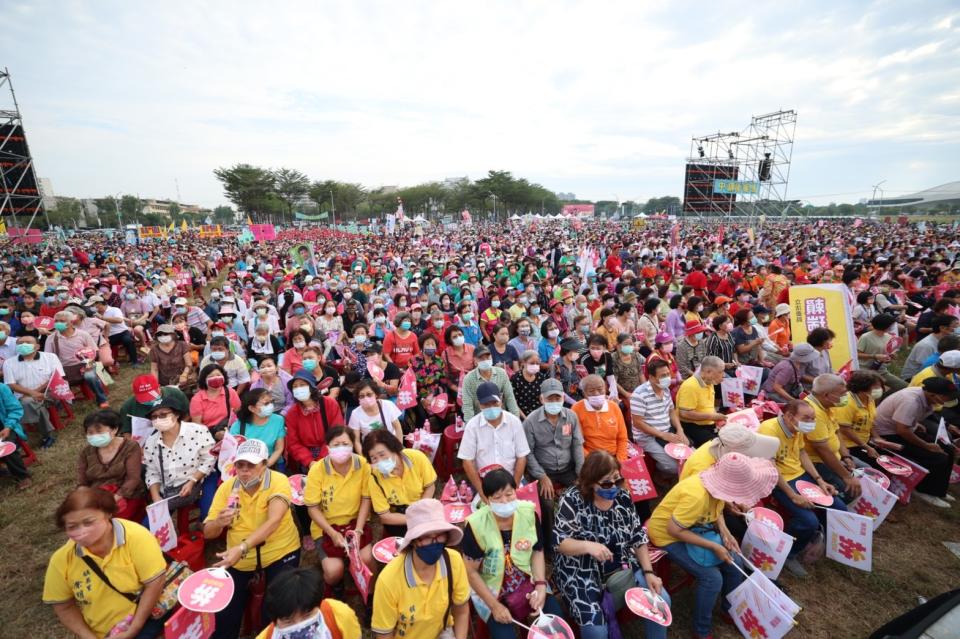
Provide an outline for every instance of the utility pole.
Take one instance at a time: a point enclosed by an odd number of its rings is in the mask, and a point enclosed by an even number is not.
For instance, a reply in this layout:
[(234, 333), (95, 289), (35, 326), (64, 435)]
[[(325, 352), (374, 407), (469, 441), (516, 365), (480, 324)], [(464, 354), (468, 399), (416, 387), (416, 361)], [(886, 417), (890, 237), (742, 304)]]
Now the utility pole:
[(331, 204), (331, 215), (334, 231), (336, 228), (335, 205), (334, 200), (334, 196), (333, 189), (330, 190)]
[(115, 205), (116, 212), (118, 217), (118, 228), (122, 230), (123, 228), (122, 217), (122, 213), (119, 206), (120, 194), (117, 194), (114, 201)]

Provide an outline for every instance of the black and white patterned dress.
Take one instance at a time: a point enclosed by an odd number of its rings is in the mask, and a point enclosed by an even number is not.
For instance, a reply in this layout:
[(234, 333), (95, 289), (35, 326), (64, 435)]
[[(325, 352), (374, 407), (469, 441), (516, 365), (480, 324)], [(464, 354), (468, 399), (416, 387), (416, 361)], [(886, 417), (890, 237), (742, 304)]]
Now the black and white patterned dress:
[(604, 577), (620, 569), (626, 564), (635, 572), (640, 567), (633, 550), (648, 542), (648, 538), (636, 513), (628, 493), (621, 489), (612, 507), (606, 511), (601, 511), (591, 502), (587, 502), (575, 486), (563, 493), (557, 510), (554, 533), (557, 546), (567, 538), (583, 541), (599, 542), (611, 550), (614, 556), (613, 560), (602, 565), (590, 555), (570, 556), (555, 552), (553, 575), (560, 593), (566, 599), (573, 617), (579, 625), (602, 625), (606, 623), (600, 605)]

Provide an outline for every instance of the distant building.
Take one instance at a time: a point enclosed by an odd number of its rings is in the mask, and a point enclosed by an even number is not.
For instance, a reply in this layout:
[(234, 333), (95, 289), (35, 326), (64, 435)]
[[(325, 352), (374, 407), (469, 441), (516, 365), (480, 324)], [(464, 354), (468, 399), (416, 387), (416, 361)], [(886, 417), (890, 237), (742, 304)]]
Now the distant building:
[[(155, 199), (142, 200), (142, 205), (141, 212), (144, 214), (151, 214), (163, 216), (169, 216), (170, 207), (174, 202), (173, 200)], [(177, 203), (181, 213), (203, 216), (212, 215), (212, 210), (191, 204)]]
[(44, 208), (48, 211), (56, 208), (57, 202), (56, 196), (50, 179), (41, 177), (39, 180), (39, 186)]

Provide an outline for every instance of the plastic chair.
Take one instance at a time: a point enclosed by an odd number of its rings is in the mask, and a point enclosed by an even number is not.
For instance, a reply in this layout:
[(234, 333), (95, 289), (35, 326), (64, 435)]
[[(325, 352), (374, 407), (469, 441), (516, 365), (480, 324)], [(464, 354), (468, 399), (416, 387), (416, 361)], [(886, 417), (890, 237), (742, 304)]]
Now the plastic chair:
[(446, 475), (452, 475), (458, 471), (462, 471), (462, 462), (456, 457), (463, 437), (463, 430), (457, 431), (455, 424), (451, 424), (444, 429), (441, 443), (442, 455), (442, 469)]
[(25, 439), (19, 439), (19, 444), (22, 452), (21, 457), (25, 466), (29, 466), (35, 463), (39, 464), (40, 461), (36, 454)]

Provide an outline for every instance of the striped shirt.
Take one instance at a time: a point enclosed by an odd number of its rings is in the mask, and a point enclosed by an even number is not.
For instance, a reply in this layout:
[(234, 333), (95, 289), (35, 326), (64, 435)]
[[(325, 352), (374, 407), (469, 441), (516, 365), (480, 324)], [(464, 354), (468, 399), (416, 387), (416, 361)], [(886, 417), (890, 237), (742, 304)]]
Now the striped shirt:
[[(662, 432), (667, 432), (671, 427), (670, 413), (675, 407), (669, 391), (665, 391), (658, 398), (649, 381), (636, 388), (631, 396), (630, 403), (631, 415), (642, 418), (650, 427)], [(633, 428), (635, 441), (650, 437), (636, 428)]]

